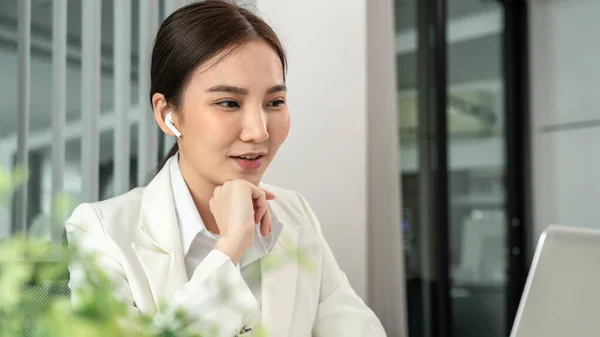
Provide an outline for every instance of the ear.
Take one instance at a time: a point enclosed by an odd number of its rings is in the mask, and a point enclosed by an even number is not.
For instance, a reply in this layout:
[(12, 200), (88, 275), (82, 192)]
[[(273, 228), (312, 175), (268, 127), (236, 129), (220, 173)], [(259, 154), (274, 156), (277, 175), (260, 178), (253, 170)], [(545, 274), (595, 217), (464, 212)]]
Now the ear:
[(172, 117), (173, 122), (177, 127), (178, 123), (177, 115), (168, 104), (163, 94), (159, 93), (155, 93), (152, 97), (152, 101), (153, 109), (155, 120), (160, 129), (166, 134), (170, 136), (176, 136), (167, 126), (165, 122), (165, 118), (169, 112), (173, 112)]

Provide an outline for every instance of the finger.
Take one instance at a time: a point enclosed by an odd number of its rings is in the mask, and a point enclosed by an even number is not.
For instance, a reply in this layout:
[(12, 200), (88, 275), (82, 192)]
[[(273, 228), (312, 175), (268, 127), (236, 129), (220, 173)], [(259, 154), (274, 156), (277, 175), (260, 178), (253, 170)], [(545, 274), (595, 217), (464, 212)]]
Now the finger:
[(269, 191), (262, 189), (265, 193), (266, 199), (268, 200), (272, 200), (276, 198), (276, 195)]
[[(248, 185), (251, 191), (255, 212), (255, 223), (263, 222), (262, 220), (268, 210), (267, 197), (268, 192), (252, 184), (248, 183)], [(274, 194), (270, 193), (271, 196), (274, 197)]]
[(271, 233), (272, 229), (271, 230), (272, 224), (272, 219), (270, 211), (267, 208), (265, 215), (261, 220), (261, 225), (260, 229), (261, 233), (265, 238)]
[(245, 181), (241, 181), (244, 185), (245, 186), (249, 188), (253, 199), (256, 199), (264, 196), (267, 200), (272, 200), (276, 198), (275, 194), (271, 192), (261, 188), (249, 182)]
[(263, 195), (263, 197), (256, 199), (253, 200), (255, 213), (255, 223), (259, 223), (265, 215), (268, 209), (267, 205), (267, 201), (265, 197)]

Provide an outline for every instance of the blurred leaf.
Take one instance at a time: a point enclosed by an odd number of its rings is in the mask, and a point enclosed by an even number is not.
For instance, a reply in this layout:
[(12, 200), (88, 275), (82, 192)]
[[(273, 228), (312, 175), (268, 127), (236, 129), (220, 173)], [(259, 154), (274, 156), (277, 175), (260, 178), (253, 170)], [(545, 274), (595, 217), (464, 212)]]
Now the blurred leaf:
[(276, 269), (282, 265), (283, 260), (281, 257), (272, 255), (265, 255), (261, 260), (261, 268), (263, 272), (271, 272), (271, 271)]
[(259, 326), (254, 329), (253, 329), (252, 333), (252, 337), (267, 337), (267, 332), (265, 328), (261, 326)]
[(305, 271), (311, 272), (315, 272), (316, 271), (316, 267), (313, 261), (314, 261), (309, 251), (305, 250), (298, 250), (296, 255), (297, 257), (297, 261), (301, 269)]
[(56, 194), (53, 199), (53, 213), (57, 217), (61, 217), (53, 220), (58, 221), (66, 220), (66, 217), (74, 210), (76, 203), (76, 199), (69, 194), (65, 192), (61, 192)]
[(8, 169), (1, 167), (0, 168), (0, 203), (5, 200), (9, 196), (12, 191), (11, 185), (11, 174)]
[(31, 278), (32, 271), (33, 269), (31, 264), (15, 262), (5, 262), (0, 265), (1, 270), (0, 273), (0, 298), (2, 299), (0, 302), (0, 310), (4, 311), (13, 309), (19, 304), (22, 298), (22, 286), (27, 280)]
[(28, 168), (18, 167), (11, 171), (7, 168), (3, 167), (0, 167), (0, 205), (4, 204), (9, 199), (16, 188), (17, 188), (27, 181), (29, 176)]
[(19, 187), (29, 179), (29, 169), (26, 167), (18, 166), (12, 171), (11, 176), (11, 183), (13, 188)]

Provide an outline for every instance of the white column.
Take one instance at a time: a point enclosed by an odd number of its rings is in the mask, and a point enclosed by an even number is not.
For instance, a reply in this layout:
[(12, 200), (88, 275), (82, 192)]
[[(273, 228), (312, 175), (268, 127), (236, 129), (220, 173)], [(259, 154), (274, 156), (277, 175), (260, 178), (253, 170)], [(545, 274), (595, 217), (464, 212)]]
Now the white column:
[[(30, 65), (31, 17), (31, 0), (18, 1), (18, 115), (17, 138), (17, 159), (16, 163), (18, 167), (28, 168), (28, 146), (29, 126), (30, 104)], [(19, 232), (25, 236), (27, 229), (27, 216), (28, 184), (26, 182), (17, 189), (16, 204), (16, 217), (15, 221)]]
[(394, 19), (394, 0), (367, 1), (367, 42), (366, 46), (367, 62), (367, 106), (368, 146), (367, 150), (368, 184), (368, 266), (367, 270), (368, 302), (382, 322), (389, 336), (408, 336), (405, 289), (404, 254), (401, 226), (401, 215), (399, 149), (397, 106), (396, 61)]
[(114, 3), (114, 93), (115, 121), (114, 144), (114, 191), (115, 195), (121, 194), (129, 190), (130, 186), (130, 134), (129, 113), (131, 108), (130, 99), (131, 77), (131, 24), (132, 4), (131, 0), (119, 0)]
[(184, 0), (164, 0), (164, 9), (165, 7), (164, 14), (164, 19), (181, 7), (185, 5)]
[(63, 192), (64, 186), (65, 146), (66, 110), (66, 74), (67, 52), (67, 0), (53, 0), (52, 29), (52, 88), (53, 92), (52, 117), (52, 140), (51, 151), (52, 155), (51, 166), (52, 164), (51, 173), (52, 178), (51, 185), (51, 198), (52, 202), (51, 213), (51, 232), (53, 242), (58, 242), (61, 237), (60, 233), (57, 222), (62, 216), (56, 213), (55, 196)]
[(81, 138), (82, 142), (81, 154), (82, 172), (82, 183), (83, 187), (82, 196), (84, 202), (92, 202), (97, 200), (99, 196), (99, 131), (98, 124), (100, 112), (100, 50), (101, 18), (101, 2), (96, 0), (82, 0), (82, 20), (84, 24), (82, 30), (82, 97), (81, 104), (83, 134)]
[(149, 100), (150, 82), (150, 64), (153, 41), (158, 27), (158, 4), (157, 0), (145, 0), (139, 2), (139, 81), (138, 85), (139, 89), (138, 95), (140, 110), (138, 140), (138, 184), (142, 185), (148, 182), (153, 169), (156, 167), (158, 160), (158, 129), (154, 120), (153, 111)]

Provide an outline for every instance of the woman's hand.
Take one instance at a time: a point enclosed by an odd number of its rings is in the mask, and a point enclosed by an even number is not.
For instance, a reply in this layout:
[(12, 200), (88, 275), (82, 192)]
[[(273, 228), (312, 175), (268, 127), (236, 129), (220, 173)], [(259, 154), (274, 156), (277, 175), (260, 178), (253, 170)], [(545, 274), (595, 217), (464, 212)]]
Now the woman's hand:
[(217, 241), (215, 248), (229, 256), (237, 266), (242, 256), (251, 245), (254, 238), (255, 224), (260, 223), (261, 234), (265, 237), (269, 235), (271, 231), (271, 216), (267, 206), (267, 200), (271, 200), (275, 198), (273, 194), (262, 189), (244, 180), (232, 180), (216, 188), (209, 203), (211, 212), (215, 218), (220, 233), (220, 237)]

